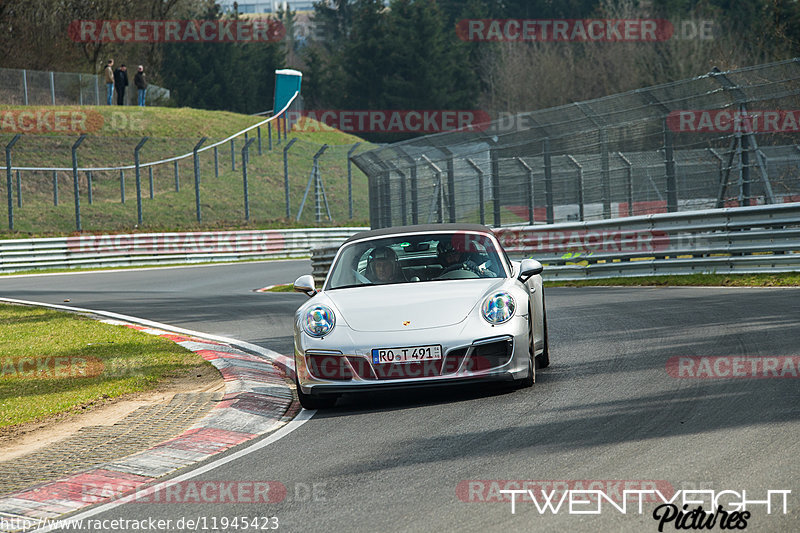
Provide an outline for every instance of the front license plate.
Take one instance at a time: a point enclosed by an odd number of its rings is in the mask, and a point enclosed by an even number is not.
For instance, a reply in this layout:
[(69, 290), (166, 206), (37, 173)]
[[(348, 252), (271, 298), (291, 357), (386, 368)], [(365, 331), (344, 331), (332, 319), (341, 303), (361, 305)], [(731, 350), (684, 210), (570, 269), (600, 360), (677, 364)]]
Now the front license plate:
[(393, 363), (401, 363), (442, 359), (442, 350), (440, 345), (429, 345), (425, 346), (420, 346), (393, 348), (372, 349), (372, 360), (373, 364)]

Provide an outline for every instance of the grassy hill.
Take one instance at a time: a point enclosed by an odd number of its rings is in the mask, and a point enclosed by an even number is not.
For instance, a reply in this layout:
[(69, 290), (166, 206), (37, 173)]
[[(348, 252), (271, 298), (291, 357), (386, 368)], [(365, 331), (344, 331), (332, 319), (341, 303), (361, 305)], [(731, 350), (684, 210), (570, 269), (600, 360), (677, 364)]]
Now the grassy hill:
[[(179, 188), (176, 192), (173, 163), (158, 165), (153, 170), (154, 198), (150, 199), (148, 168), (142, 168), (143, 225), (137, 226), (135, 174), (132, 169), (124, 171), (125, 203), (121, 203), (120, 171), (97, 171), (92, 173), (92, 205), (88, 203), (88, 179), (85, 172), (79, 173), (82, 230), (88, 233), (155, 231), (193, 231), (223, 229), (246, 229), (316, 225), (312, 185), (300, 222), (294, 221), (311, 172), (313, 155), (326, 143), (330, 147), (320, 159), (320, 170), (333, 221), (321, 224), (348, 225), (368, 224), (368, 194), (366, 177), (353, 165), (354, 220), (348, 219), (347, 172), (347, 151), (362, 139), (337, 131), (290, 132), (289, 139), (297, 138), (289, 153), (291, 217), (287, 219), (284, 198), (283, 142), (278, 144), (277, 133), (273, 127), (273, 149), (269, 152), (267, 126), (262, 126), (262, 155), (258, 156), (257, 141), (251, 145), (248, 172), (250, 223), (245, 222), (241, 152), (245, 138), (234, 139), (235, 170), (232, 170), (230, 142), (218, 147), (219, 177), (215, 177), (213, 149), (199, 154), (202, 224), (196, 220), (193, 162), (191, 157), (178, 162)], [(55, 109), (75, 113), (84, 120), (85, 129), (91, 130), (77, 152), (79, 167), (110, 167), (133, 164), (135, 147), (144, 135), (150, 138), (139, 153), (141, 163), (189, 153), (201, 137), (207, 137), (206, 146), (265, 119), (257, 117), (226, 112), (190, 109), (101, 106), (77, 107), (30, 107), (0, 106), (0, 117), (18, 116), (23, 111), (41, 113)], [(50, 171), (22, 171), (20, 175), (22, 207), (17, 207), (16, 172), (13, 176), (14, 232), (9, 231), (5, 179), (0, 180), (0, 238), (18, 238), (72, 234), (75, 230), (72, 171), (57, 172), (59, 206), (54, 206), (53, 177)], [(48, 131), (43, 133), (25, 133), (12, 150), (12, 166), (72, 168), (71, 148), (81, 132)], [(14, 132), (7, 122), (0, 122), (0, 143), (3, 147), (13, 138)], [(364, 142), (355, 152), (370, 149), (370, 144)]]

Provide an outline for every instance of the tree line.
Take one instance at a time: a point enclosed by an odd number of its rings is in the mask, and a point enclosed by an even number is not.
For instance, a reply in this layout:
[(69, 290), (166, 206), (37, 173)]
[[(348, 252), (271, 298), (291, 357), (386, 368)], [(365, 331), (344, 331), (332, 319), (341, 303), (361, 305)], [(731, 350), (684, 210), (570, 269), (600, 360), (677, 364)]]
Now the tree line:
[[(151, 80), (172, 90), (175, 105), (253, 113), (270, 108), (276, 68), (291, 67), (303, 71), (303, 95), (307, 109), (455, 110), (482, 109), (492, 114), (533, 110), (704, 74), (715, 66), (724, 70), (800, 56), (800, 3), (794, 0), (331, 0), (316, 2), (312, 18), (315, 30), (310, 39), (295, 39), (297, 14), (290, 8), (275, 14), (288, 30), (286, 39), (272, 43), (76, 43), (68, 38), (68, 25), (72, 20), (162, 19), (224, 19), (238, 16), (224, 12), (211, 0), (105, 0), (99, 3), (82, 0), (7, 0), (0, 4), (0, 67), (98, 72), (108, 57), (123, 58), (123, 62), (148, 64)], [(473, 42), (459, 38), (456, 27), (462, 19), (591, 19), (666, 19), (673, 22), (678, 33), (669, 39), (652, 42)], [(703, 21), (711, 21), (704, 36), (685, 34)]]

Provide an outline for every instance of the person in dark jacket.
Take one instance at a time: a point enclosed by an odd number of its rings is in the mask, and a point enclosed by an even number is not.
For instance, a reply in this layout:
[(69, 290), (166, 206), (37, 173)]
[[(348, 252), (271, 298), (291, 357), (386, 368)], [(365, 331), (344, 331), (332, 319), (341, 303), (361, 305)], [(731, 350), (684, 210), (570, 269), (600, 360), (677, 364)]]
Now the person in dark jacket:
[(145, 75), (144, 70), (142, 65), (139, 65), (137, 71), (136, 75), (134, 77), (134, 83), (138, 90), (138, 106), (145, 106), (146, 91), (148, 84)]
[(114, 71), (114, 79), (115, 87), (117, 94), (117, 105), (124, 106), (124, 99), (126, 88), (129, 84), (127, 74), (127, 68), (123, 63), (119, 68)]

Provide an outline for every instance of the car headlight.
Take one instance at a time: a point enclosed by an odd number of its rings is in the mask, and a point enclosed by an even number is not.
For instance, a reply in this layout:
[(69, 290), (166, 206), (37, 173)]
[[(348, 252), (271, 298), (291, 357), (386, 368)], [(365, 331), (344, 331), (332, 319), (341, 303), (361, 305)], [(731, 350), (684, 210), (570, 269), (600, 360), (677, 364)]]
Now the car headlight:
[(515, 307), (515, 302), (511, 295), (505, 292), (498, 292), (486, 298), (482, 305), (482, 315), (485, 320), (493, 325), (497, 325), (506, 322), (514, 315)]
[(310, 336), (319, 338), (329, 334), (335, 326), (335, 316), (333, 312), (329, 307), (322, 305), (317, 305), (308, 309), (305, 313), (302, 322), (303, 330)]

